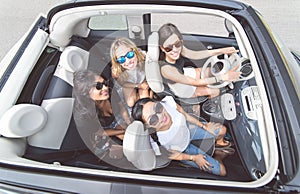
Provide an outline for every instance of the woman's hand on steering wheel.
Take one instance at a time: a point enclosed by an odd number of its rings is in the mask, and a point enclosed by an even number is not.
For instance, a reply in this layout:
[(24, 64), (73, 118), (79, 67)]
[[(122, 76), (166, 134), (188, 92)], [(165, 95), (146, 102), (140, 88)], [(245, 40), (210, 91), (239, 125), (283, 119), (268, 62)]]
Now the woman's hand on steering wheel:
[(241, 74), (241, 72), (239, 71), (237, 71), (239, 67), (237, 64), (236, 66), (231, 69), (226, 73), (223, 75), (222, 76), (222, 80), (225, 81), (234, 82), (238, 80)]
[(223, 47), (225, 48), (221, 48), (220, 51), (221, 54), (225, 54), (230, 55), (234, 53), (238, 53), (240, 51), (238, 50), (237, 50), (233, 47)]

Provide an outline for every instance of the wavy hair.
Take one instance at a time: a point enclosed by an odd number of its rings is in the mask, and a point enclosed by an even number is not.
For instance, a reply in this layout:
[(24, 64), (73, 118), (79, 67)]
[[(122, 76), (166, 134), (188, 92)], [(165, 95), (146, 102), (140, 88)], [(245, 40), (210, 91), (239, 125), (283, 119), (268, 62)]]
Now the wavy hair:
[(144, 70), (145, 58), (145, 54), (137, 47), (135, 43), (128, 39), (128, 38), (123, 37), (115, 40), (112, 44), (110, 50), (110, 54), (112, 62), (112, 67), (111, 72), (112, 70), (112, 76), (116, 79), (120, 78), (123, 80), (127, 79), (128, 75), (123, 67), (117, 62), (116, 51), (121, 45), (132, 49), (137, 57), (137, 61), (138, 61), (137, 67), (141, 69), (142, 70)]
[[(149, 102), (158, 102), (153, 99), (149, 98), (144, 98), (137, 100), (132, 109), (132, 117), (135, 121), (136, 120), (140, 121), (145, 124), (144, 125), (144, 126), (146, 130), (145, 121), (143, 118), (143, 116), (142, 112), (145, 104)], [(161, 146), (161, 143), (159, 141), (156, 130), (155, 128), (150, 127), (149, 129), (148, 127), (149, 133), (149, 134), (154, 141), (159, 145), (157, 146)]]
[(75, 100), (75, 103), (74, 108), (78, 116), (82, 118), (86, 118), (95, 117), (96, 115), (95, 103), (93, 99), (91, 99), (90, 95), (90, 91), (92, 87), (94, 87), (95, 80), (98, 75), (99, 77), (99, 75), (92, 71), (88, 70), (82, 70), (74, 73), (74, 77), (73, 82), (74, 86), (73, 89), (73, 96)]

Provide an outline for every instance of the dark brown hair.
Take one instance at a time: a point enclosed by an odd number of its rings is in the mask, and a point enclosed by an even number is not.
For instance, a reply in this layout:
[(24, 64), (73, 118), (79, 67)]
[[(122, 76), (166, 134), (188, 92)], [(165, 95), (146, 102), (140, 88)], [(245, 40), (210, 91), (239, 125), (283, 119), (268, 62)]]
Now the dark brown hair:
[(158, 31), (159, 37), (159, 45), (162, 46), (167, 39), (173, 34), (176, 34), (180, 40), (183, 40), (182, 34), (181, 33), (175, 25), (171, 23), (167, 23), (163, 25), (162, 25)]

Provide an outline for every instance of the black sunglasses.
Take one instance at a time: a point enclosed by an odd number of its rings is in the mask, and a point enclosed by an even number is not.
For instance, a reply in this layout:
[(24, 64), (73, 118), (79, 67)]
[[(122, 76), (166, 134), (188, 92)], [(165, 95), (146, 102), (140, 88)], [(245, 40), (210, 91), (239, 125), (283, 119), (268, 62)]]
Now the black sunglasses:
[(176, 41), (174, 44), (170, 45), (166, 46), (168, 47), (163, 47), (163, 49), (167, 52), (171, 52), (173, 50), (174, 46), (177, 48), (182, 47), (183, 43), (183, 41), (181, 40)]
[(157, 114), (162, 113), (163, 109), (163, 105), (160, 103), (156, 103), (155, 108), (154, 107), (155, 114), (154, 114), (150, 117), (149, 124), (153, 126), (157, 124), (159, 122), (159, 118)]
[(105, 80), (104, 82), (96, 82), (94, 85), (94, 86), (97, 90), (101, 90), (105, 84), (105, 86), (109, 86), (109, 80)]

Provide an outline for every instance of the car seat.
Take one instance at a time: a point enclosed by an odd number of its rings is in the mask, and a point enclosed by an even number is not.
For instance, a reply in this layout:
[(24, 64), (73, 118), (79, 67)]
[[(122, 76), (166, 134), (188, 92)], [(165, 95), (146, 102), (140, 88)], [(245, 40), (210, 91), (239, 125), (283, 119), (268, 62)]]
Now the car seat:
[(140, 170), (146, 171), (150, 171), (155, 169), (160, 168), (167, 166), (170, 162), (170, 159), (167, 158), (162, 155), (156, 155), (154, 150), (153, 150), (150, 142), (150, 138), (149, 131), (144, 129), (144, 126), (142, 122), (138, 121), (133, 121), (127, 128), (124, 136), (123, 143), (123, 152), (126, 157), (134, 166)]

